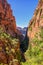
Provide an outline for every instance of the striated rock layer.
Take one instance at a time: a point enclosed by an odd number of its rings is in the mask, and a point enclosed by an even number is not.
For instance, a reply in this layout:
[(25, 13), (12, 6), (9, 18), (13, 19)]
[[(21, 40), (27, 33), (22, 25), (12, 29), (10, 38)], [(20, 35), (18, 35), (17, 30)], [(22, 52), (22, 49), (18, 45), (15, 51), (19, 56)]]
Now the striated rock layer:
[(36, 33), (40, 30), (40, 27), (43, 27), (43, 0), (39, 0), (38, 6), (37, 6), (33, 16), (31, 20), (30, 21), (28, 29), (28, 34), (27, 32), (28, 37), (33, 38)]
[(15, 18), (12, 14), (12, 11), (10, 6), (7, 2), (6, 0), (0, 0), (0, 25), (3, 27), (5, 32), (10, 34), (12, 36), (18, 38), (19, 36), (19, 39), (22, 39), (22, 35), (19, 30), (16, 29), (16, 23)]
[[(23, 36), (20, 31), (16, 29), (16, 23), (15, 18), (12, 14), (12, 11), (10, 6), (7, 2), (6, 0), (0, 0), (0, 63), (3, 65), (3, 64), (12, 65), (20, 65), (21, 58), (24, 62), (23, 58), (24, 56), (22, 53), (20, 49), (20, 42), (21, 40), (22, 42)], [(3, 31), (2, 29), (3, 27)], [(20, 41), (18, 41), (19, 39)], [(9, 36), (9, 34), (10, 34), (10, 35)]]
[[(26, 52), (26, 57), (27, 61), (26, 65), (39, 65), (43, 65), (43, 0), (39, 0), (38, 6), (37, 6), (33, 16), (31, 20), (30, 19), (30, 24), (29, 24), (27, 32), (27, 36), (29, 37), (29, 43), (28, 50)], [(28, 63), (29, 64), (27, 64), (27, 63)], [(25, 65), (25, 64), (24, 63), (24, 65)]]
[(4, 30), (11, 34), (11, 35), (15, 33), (12, 33), (16, 31), (16, 25), (15, 18), (12, 14), (12, 11), (10, 6), (7, 2), (6, 0), (0, 0), (0, 26), (1, 24), (4, 28)]

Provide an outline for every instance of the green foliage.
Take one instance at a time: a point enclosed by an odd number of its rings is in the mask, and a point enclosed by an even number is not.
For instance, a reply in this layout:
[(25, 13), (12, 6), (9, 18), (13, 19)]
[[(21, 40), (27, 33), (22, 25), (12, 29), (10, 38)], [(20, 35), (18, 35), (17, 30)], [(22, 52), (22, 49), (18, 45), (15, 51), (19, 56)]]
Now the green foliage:
[(16, 55), (18, 60), (21, 61), (22, 59), (21, 52), (20, 51), (16, 51)]
[(43, 28), (40, 28), (41, 32), (40, 30), (40, 36), (43, 40)]
[(30, 26), (29, 31), (32, 31), (32, 27), (31, 28)]
[[(5, 48), (3, 48), (3, 50), (6, 50), (4, 51), (9, 57), (11, 53), (14, 57), (13, 59), (15, 59), (19, 61), (21, 61), (21, 57), (19, 45), (19, 39), (14, 38), (11, 36), (9, 36), (11, 35), (4, 32), (2, 27), (0, 27), (0, 41), (4, 42), (3, 43)], [(0, 50), (2, 50), (2, 46), (1, 48), (0, 46)], [(1, 65), (3, 65), (3, 63), (0, 64)], [(5, 63), (4, 65), (6, 65)]]
[[(40, 27), (40, 32), (36, 33), (35, 37), (32, 39), (30, 41), (29, 47), (25, 54), (26, 60), (28, 61), (24, 62), (21, 62), (22, 65), (43, 65), (43, 29), (41, 28)], [(18, 47), (18, 44), (19, 40), (15, 38), (13, 38), (9, 35), (11, 34), (8, 34), (2, 31), (4, 30), (0, 28), (0, 40), (2, 40), (3, 41), (5, 45), (5, 50), (7, 51), (5, 51), (9, 56), (12, 52), (13, 55), (14, 53), (14, 55), (18, 61), (22, 61), (20, 60), (22, 59), (20, 49), (17, 49), (17, 51), (14, 50)], [(2, 49), (0, 46), (0, 51)], [(3, 65), (2, 62), (0, 65)], [(25, 40), (24, 44), (26, 42)], [(9, 46), (10, 46), (10, 47), (9, 48)], [(14, 57), (14, 59), (15, 59), (15, 58)]]
[(43, 15), (40, 17), (43, 18)]
[(40, 27), (40, 32), (36, 33), (35, 37), (32, 39), (31, 39), (28, 50), (27, 50), (25, 54), (26, 56), (27, 61), (24, 63), (22, 61), (22, 65), (43, 65), (43, 29), (41, 28)]

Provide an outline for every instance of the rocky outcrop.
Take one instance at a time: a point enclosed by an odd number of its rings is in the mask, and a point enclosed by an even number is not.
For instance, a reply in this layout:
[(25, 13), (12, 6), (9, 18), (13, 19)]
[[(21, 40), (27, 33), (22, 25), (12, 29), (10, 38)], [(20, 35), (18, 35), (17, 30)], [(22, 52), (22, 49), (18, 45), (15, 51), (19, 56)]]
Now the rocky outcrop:
[[(12, 14), (12, 11), (10, 6), (7, 2), (6, 0), (0, 0), (0, 64), (5, 65), (3, 64), (12, 65), (21, 65), (20, 62), (20, 61), (24, 60), (23, 61), (25, 60), (24, 56), (20, 49), (20, 43), (23, 39), (23, 36), (20, 31), (16, 28), (16, 23), (15, 18)], [(18, 42), (18, 40), (19, 40), (19, 41)], [(24, 58), (24, 59), (23, 59), (23, 58)]]
[(16, 25), (15, 16), (12, 15), (12, 11), (10, 6), (7, 2), (6, 0), (0, 0), (0, 24), (3, 28), (5, 32), (10, 34), (12, 36), (17, 38), (20, 37), (19, 39), (22, 38), (23, 35), (21, 34), (19, 30), (17, 30)]
[(23, 27), (17, 27), (17, 29), (23, 34), (24, 38), (26, 33), (27, 27), (21, 28)]
[[(34, 64), (39, 65), (43, 65), (43, 57), (42, 59), (43, 55), (43, 0), (39, 0), (38, 6), (37, 7), (31, 20), (30, 19), (30, 23), (28, 27), (27, 34), (27, 35), (29, 39), (29, 44), (28, 49), (25, 54), (27, 54), (25, 56), (27, 61), (24, 65), (26, 64), (27, 65), (36, 65)], [(27, 64), (27, 63), (28, 63), (29, 64)]]
[(7, 2), (6, 0), (0, 0), (0, 26), (1, 24), (4, 28), (5, 32), (10, 33), (13, 37), (14, 35), (13, 36), (14, 32), (16, 32), (16, 23), (15, 18), (12, 14), (12, 11), (10, 6)]
[(33, 16), (31, 20), (30, 21), (28, 29), (28, 34), (27, 32), (28, 37), (33, 38), (36, 33), (38, 32), (40, 27), (43, 27), (43, 0), (39, 0), (38, 6), (37, 6)]

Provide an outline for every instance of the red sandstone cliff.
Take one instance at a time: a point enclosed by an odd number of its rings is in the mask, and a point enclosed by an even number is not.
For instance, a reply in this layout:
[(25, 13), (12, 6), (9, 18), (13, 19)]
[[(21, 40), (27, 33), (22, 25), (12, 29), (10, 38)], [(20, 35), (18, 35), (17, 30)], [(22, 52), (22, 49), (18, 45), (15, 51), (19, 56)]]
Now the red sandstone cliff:
[(33, 38), (36, 33), (40, 30), (40, 27), (43, 27), (43, 0), (39, 0), (38, 6), (37, 6), (33, 16), (31, 20), (30, 21), (28, 29), (28, 34), (27, 32), (28, 37)]
[(16, 33), (16, 23), (15, 18), (12, 14), (12, 11), (10, 6), (7, 2), (6, 0), (0, 0), (0, 25), (4, 27), (4, 29), (8, 34), (9, 32), (12, 36), (14, 33), (15, 31)]
[[(0, 0), (0, 28), (1, 26), (0, 31), (0, 63), (2, 64), (11, 65), (22, 65), (19, 63), (19, 59), (18, 54), (20, 57), (23, 56), (22, 52), (20, 50), (20, 42), (23, 38), (23, 36), (20, 31), (16, 29), (16, 23), (15, 18), (12, 14), (12, 11), (10, 6), (7, 2), (6, 0)], [(7, 35), (9, 37), (7, 33), (8, 33), (10, 34), (10, 38), (6, 38)], [(2, 34), (1, 32), (1, 28), (3, 28)], [(20, 39), (20, 41), (19, 41), (16, 39)], [(14, 37), (14, 41), (13, 38), (12, 37)], [(4, 36), (5, 33), (5, 38)], [(12, 42), (13, 41), (15, 42)], [(6, 51), (7, 51), (7, 52), (6, 53)], [(19, 53), (20, 53), (20, 54), (19, 55)], [(10, 63), (11, 64), (9, 64), (9, 63)]]
[(16, 23), (15, 18), (12, 14), (12, 11), (10, 6), (7, 2), (6, 0), (0, 0), (0, 26), (2, 26), (3, 27), (5, 32), (10, 34), (12, 36), (18, 38), (18, 36), (21, 40), (22, 39), (22, 35), (20, 31), (16, 29)]

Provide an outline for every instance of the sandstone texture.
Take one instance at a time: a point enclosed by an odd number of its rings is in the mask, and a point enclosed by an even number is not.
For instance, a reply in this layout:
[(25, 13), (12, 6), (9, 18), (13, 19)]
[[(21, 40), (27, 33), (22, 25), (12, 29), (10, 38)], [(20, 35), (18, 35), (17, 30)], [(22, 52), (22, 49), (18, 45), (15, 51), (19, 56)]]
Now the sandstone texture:
[(27, 32), (28, 37), (33, 38), (36, 33), (40, 30), (40, 27), (43, 27), (43, 0), (39, 0), (39, 2), (36, 8), (32, 18), (30, 21), (28, 28), (28, 34)]

